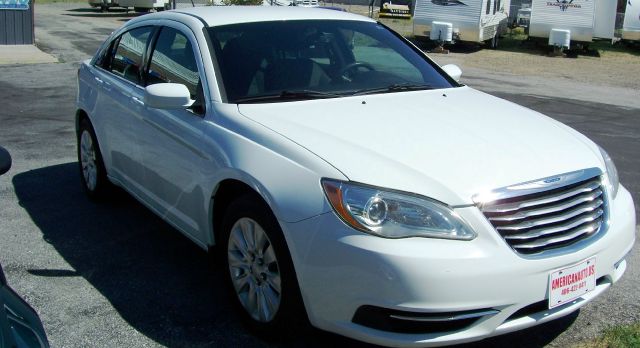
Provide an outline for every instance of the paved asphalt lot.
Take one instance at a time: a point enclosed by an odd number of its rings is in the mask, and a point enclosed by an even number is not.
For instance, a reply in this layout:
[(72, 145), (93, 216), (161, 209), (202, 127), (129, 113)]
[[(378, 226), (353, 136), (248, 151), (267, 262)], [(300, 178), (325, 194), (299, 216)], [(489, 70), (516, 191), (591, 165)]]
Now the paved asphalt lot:
[[(208, 255), (123, 192), (104, 204), (89, 203), (81, 189), (75, 154), (73, 120), (77, 61), (88, 58), (111, 30), (131, 16), (120, 13), (101, 14), (83, 8), (82, 4), (65, 4), (58, 7), (39, 6), (36, 16), (39, 46), (61, 59), (62, 63), (0, 67), (0, 143), (14, 155), (14, 168), (0, 179), (0, 259), (11, 285), (38, 310), (54, 347), (143, 347), (166, 346), (193, 347), (282, 347), (367, 346), (332, 334), (311, 330), (296, 338), (278, 342), (262, 341), (245, 330), (233, 313), (227, 295), (219, 281), (223, 272), (212, 263)], [(476, 71), (464, 80), (473, 86), (475, 82), (491, 93), (542, 112), (579, 130), (606, 148), (617, 162), (622, 182), (634, 195), (637, 213), (640, 196), (640, 121), (640, 109), (564, 98), (510, 93), (508, 85), (482, 83), (481, 72)], [(545, 325), (467, 346), (570, 346), (577, 341), (593, 338), (608, 325), (640, 322), (640, 257), (636, 247), (629, 259), (629, 268), (623, 279), (607, 293), (575, 314)], [(605, 88), (601, 99), (607, 100)]]

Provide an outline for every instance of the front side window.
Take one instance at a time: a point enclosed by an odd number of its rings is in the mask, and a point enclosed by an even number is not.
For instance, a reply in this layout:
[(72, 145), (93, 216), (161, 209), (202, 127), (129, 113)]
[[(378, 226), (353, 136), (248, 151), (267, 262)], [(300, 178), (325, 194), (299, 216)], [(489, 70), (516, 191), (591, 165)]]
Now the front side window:
[(153, 29), (152, 27), (141, 27), (129, 31), (121, 35), (117, 44), (113, 50), (113, 56), (110, 63), (110, 71), (115, 74), (137, 84), (141, 84), (141, 77), (142, 57)]
[(300, 98), (338, 97), (359, 94), (384, 93), (409, 90), (449, 88), (458, 85), (448, 77), (440, 73), (435, 65), (381, 24), (370, 22), (335, 20), (305, 20), (233, 24), (209, 29), (222, 79), (223, 86), (229, 102), (237, 103), (266, 101), (273, 102), (270, 97), (293, 100)]
[(184, 84), (189, 89), (192, 99), (196, 99), (197, 91), (199, 87), (200, 80), (197, 65), (192, 46), (188, 38), (177, 30), (169, 27), (163, 27), (159, 35), (152, 54), (146, 83), (149, 85), (157, 83), (175, 83)]

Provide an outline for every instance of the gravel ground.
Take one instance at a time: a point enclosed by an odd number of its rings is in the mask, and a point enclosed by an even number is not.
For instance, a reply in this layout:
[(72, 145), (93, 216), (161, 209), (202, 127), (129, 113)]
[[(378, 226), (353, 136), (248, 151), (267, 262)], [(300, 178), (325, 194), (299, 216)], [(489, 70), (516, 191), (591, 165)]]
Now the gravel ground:
[[(594, 101), (636, 108), (640, 108), (640, 50), (636, 49), (622, 50), (617, 46), (597, 57), (580, 55), (576, 58), (548, 57), (543, 49), (538, 49), (526, 43), (521, 49), (512, 41), (507, 48), (496, 50), (484, 49), (475, 45), (457, 45), (449, 48), (450, 54), (430, 54), (430, 57), (441, 65), (450, 64), (457, 64), (463, 70), (463, 81), (473, 87), (490, 92), (518, 93), (552, 97), (559, 97), (587, 101)], [(379, 20), (399, 33), (408, 37), (412, 36), (412, 20), (383, 18)], [(367, 16), (368, 10), (366, 6), (335, 4), (327, 3), (333, 6), (341, 7), (351, 12)], [(415, 44), (426, 50), (429, 45), (419, 40)]]
[[(75, 142), (72, 120), (77, 62), (90, 57), (107, 34), (134, 15), (121, 12), (97, 13), (85, 4), (63, 3), (36, 6), (36, 36), (39, 47), (59, 58), (60, 64), (0, 67), (0, 93), (5, 97), (0, 113), (0, 142), (14, 155), (14, 168), (0, 179), (0, 259), (11, 285), (39, 311), (54, 347), (145, 347), (168, 346), (193, 347), (317, 347), (336, 346), (369, 347), (335, 335), (314, 331), (294, 342), (281, 343), (265, 342), (248, 333), (234, 316), (224, 292), (215, 280), (220, 271), (216, 266), (210, 267), (207, 255), (126, 194), (102, 205), (91, 204), (82, 194), (75, 161)], [(581, 131), (607, 148), (618, 164), (622, 181), (635, 197), (636, 211), (640, 211), (640, 158), (636, 155), (640, 145), (640, 100), (637, 89), (620, 84), (604, 85), (602, 81), (583, 82), (579, 79), (541, 75), (534, 71), (524, 75), (468, 64), (477, 55), (511, 53), (498, 51), (480, 51), (433, 56), (440, 64), (457, 63), (464, 69), (463, 82), (477, 88), (545, 113)], [(575, 342), (594, 338), (609, 325), (640, 322), (640, 254), (636, 248), (629, 258), (629, 267), (623, 279), (604, 295), (575, 314), (535, 328), (473, 344), (463, 347), (571, 347)], [(592, 61), (584, 58), (573, 59), (534, 57), (548, 63)], [(605, 75), (594, 65), (589, 76)]]

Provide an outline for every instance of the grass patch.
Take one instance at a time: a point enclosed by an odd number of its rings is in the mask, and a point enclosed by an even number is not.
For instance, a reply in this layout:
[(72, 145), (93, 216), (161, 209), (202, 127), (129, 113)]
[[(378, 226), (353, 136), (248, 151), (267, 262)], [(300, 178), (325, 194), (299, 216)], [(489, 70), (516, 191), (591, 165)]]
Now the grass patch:
[(577, 348), (625, 348), (640, 347), (640, 323), (635, 323), (635, 324), (624, 326), (617, 326), (606, 329), (603, 335), (594, 341), (584, 344), (578, 345)]
[(627, 54), (636, 56), (640, 56), (640, 49), (627, 46), (625, 43), (621, 42), (612, 45), (610, 41), (595, 41), (589, 45), (589, 49), (593, 50), (597, 50), (601, 56), (608, 56), (625, 55)]

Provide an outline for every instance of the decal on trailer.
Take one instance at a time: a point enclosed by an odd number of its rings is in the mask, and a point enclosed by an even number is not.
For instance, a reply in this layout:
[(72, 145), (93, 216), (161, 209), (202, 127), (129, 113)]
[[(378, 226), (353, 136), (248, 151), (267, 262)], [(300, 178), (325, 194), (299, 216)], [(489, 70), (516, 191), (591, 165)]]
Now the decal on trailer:
[(552, 6), (559, 7), (560, 10), (564, 12), (565, 11), (570, 8), (581, 8), (583, 7), (579, 4), (573, 4), (573, 0), (556, 0), (556, 2), (547, 1), (547, 6)]

